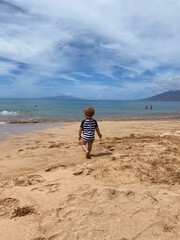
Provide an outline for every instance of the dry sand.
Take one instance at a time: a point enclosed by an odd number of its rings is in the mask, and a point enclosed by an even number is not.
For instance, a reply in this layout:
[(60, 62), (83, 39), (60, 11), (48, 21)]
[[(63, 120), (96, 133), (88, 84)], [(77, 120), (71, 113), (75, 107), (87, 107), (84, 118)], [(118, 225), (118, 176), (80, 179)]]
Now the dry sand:
[(0, 155), (0, 240), (73, 240), (77, 239), (84, 240), (176, 240), (180, 239), (180, 148), (180, 121), (124, 121), (108, 122), (98, 122), (103, 136), (102, 141), (96, 138), (92, 153), (92, 159), (87, 160), (77, 140), (79, 124), (75, 123), (67, 126), (45, 130), (20, 136), (12, 136), (5, 140), (1, 140)]

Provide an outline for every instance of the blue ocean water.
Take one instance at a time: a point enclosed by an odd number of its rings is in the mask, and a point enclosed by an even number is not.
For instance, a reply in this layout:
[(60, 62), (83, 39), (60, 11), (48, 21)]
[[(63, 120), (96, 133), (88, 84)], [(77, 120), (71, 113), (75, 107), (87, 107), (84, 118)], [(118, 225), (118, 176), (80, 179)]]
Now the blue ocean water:
[[(0, 99), (0, 125), (5, 124), (12, 123), (10, 124), (27, 123), (31, 124), (34, 123), (48, 123), (68, 121), (79, 121), (84, 117), (83, 112), (83, 108), (86, 106), (92, 106), (96, 109), (95, 118), (103, 120), (120, 119), (138, 119), (171, 118), (180, 118), (180, 102), (171, 101), (163, 101), (159, 102), (155, 101), (151, 102), (143, 101), (110, 101), (106, 100), (102, 101), (92, 100), (72, 100), (38, 99)], [(147, 105), (148, 109), (145, 108)], [(149, 108), (152, 106), (152, 109)]]
[[(86, 106), (92, 106), (95, 108), (96, 112), (94, 117), (98, 120), (122, 120), (131, 119), (129, 120), (138, 119), (164, 119), (168, 118), (180, 120), (180, 102), (163, 102), (131, 101), (111, 101), (81, 100), (72, 100), (38, 99), (0, 99), (0, 137), (1, 139), (11, 134), (19, 134), (32, 131), (37, 130), (51, 126), (57, 126), (64, 124), (69, 121), (80, 121), (84, 118), (83, 109)], [(149, 107), (152, 106), (152, 109)]]

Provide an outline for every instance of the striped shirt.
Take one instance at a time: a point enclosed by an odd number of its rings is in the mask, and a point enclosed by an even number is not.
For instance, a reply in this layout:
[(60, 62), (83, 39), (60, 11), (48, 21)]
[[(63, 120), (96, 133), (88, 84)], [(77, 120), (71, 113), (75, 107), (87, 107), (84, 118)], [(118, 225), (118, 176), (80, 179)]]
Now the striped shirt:
[(83, 131), (83, 140), (88, 141), (93, 141), (95, 137), (94, 138), (94, 133), (96, 129), (97, 127), (98, 129), (98, 125), (96, 120), (92, 118), (88, 118), (84, 119), (81, 123), (80, 127), (81, 127)]

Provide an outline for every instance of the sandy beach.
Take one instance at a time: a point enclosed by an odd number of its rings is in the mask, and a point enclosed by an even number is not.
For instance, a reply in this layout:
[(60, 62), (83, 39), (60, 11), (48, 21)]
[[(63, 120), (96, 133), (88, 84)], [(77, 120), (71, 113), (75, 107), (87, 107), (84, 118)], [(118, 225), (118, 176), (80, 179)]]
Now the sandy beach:
[(77, 239), (85, 240), (180, 240), (180, 121), (102, 121), (98, 123), (103, 135), (102, 139), (95, 138), (91, 159), (87, 160), (78, 142), (78, 135), (79, 123), (71, 123), (61, 127), (51, 128), (26, 134), (10, 136), (0, 142), (0, 240), (73, 240)]

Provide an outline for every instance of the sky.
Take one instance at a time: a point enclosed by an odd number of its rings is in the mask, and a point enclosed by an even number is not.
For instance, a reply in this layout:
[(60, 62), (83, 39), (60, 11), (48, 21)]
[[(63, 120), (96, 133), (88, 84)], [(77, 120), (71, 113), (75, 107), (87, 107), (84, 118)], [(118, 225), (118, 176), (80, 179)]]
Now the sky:
[(112, 99), (129, 100), (145, 98), (171, 90), (180, 90), (180, 0), (74, 0), (0, 0), (0, 98), (25, 97), (41, 97), (66, 95), (86, 99)]

